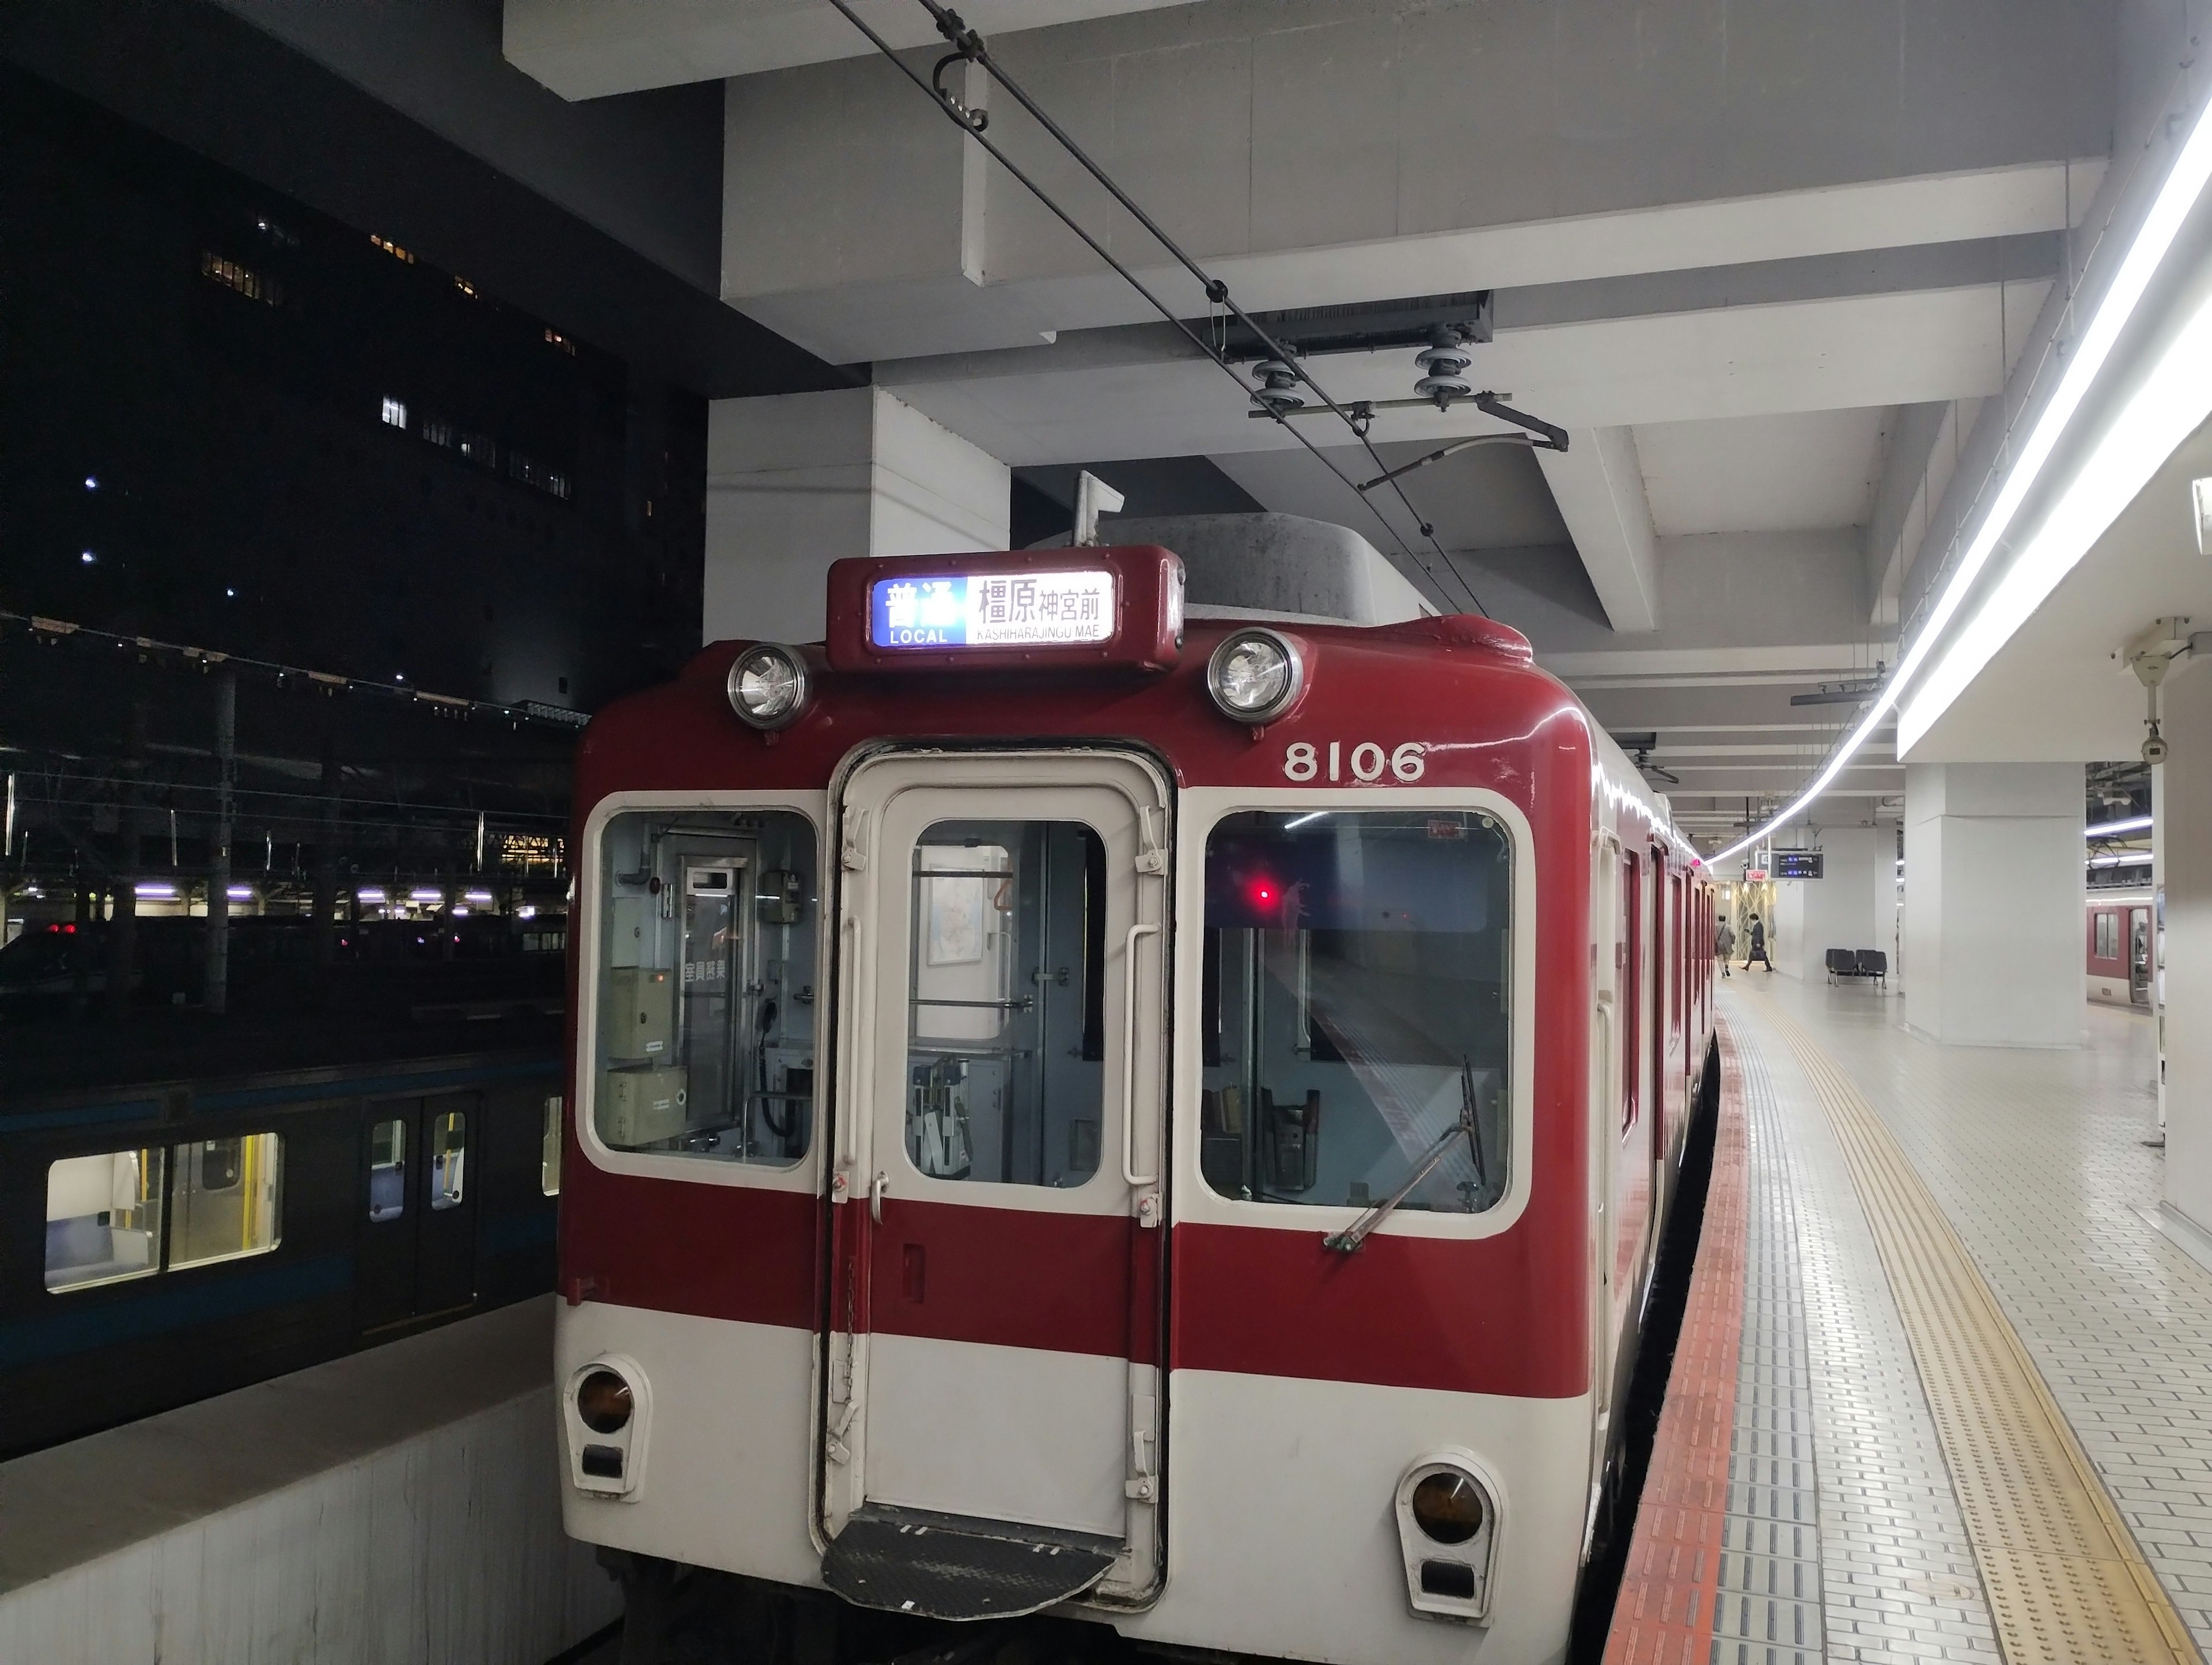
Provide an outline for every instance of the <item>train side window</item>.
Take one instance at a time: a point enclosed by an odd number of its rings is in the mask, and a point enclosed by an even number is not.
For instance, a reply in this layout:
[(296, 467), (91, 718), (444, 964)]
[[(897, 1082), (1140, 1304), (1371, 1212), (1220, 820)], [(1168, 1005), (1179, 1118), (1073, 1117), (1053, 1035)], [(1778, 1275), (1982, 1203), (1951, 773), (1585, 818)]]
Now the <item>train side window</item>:
[(194, 1142), (172, 1147), (173, 1186), (169, 1261), (171, 1269), (264, 1253), (276, 1249), (281, 1238), (283, 1142), (274, 1132)]
[(455, 1111), (437, 1115), (430, 1120), (428, 1137), (430, 1177), (429, 1208), (436, 1212), (459, 1206), (465, 1199), (468, 1122), (465, 1113)]
[(788, 811), (722, 812), (626, 812), (607, 823), (598, 855), (600, 889), (596, 1042), (590, 1117), (600, 1140), (614, 1148), (787, 1169), (806, 1156), (815, 1119), (818, 902), (817, 832), (806, 817)]
[(371, 1127), (369, 1146), (369, 1219), (380, 1223), (402, 1217), (406, 1206), (406, 1157), (407, 1124), (404, 1119), (394, 1118), (377, 1122)]
[(1079, 822), (940, 822), (927, 829), (914, 848), (905, 1143), (908, 1158), (921, 1174), (940, 1179), (1060, 1188), (1083, 1185), (1100, 1166), (1103, 1066), (1101, 1048), (1104, 857), (1098, 833)]
[(1482, 1212), (1499, 1201), (1510, 1180), (1512, 843), (1504, 826), (1477, 811), (1239, 812), (1218, 823), (1207, 839), (1200, 1164), (1207, 1185), (1226, 1197), (1280, 1203), (1362, 1207), (1389, 1197), (1468, 1115), (1474, 1136), (1457, 1141), (1399, 1206), (1440, 1212)]
[(150, 1275), (161, 1270), (166, 1152), (159, 1148), (141, 1148), (58, 1159), (48, 1168), (44, 1285), (56, 1291)]
[(563, 1130), (562, 1119), (564, 1103), (562, 1096), (547, 1096), (544, 1104), (544, 1127), (541, 1147), (541, 1192), (550, 1198), (560, 1194)]

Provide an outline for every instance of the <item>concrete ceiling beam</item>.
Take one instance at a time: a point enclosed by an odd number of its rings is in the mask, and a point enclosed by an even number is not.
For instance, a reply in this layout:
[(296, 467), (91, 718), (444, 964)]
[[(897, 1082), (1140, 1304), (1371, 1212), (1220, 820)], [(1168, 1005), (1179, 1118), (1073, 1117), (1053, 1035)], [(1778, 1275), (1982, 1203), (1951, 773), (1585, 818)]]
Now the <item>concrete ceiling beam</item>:
[(1632, 432), (1624, 426), (1575, 431), (1567, 452), (1541, 451), (1538, 457), (1565, 523), (1613, 629), (1621, 634), (1648, 633), (1659, 629), (1659, 559), (1656, 537)]
[[(2061, 230), (2091, 191), (2111, 135), (2111, 20), (2075, 0), (2016, 0), (1969, 31), (1923, 30), (1893, 8), (1835, 8), (1818, 30), (1777, 17), (1762, 27), (1700, 6), (1632, 17), (1613, 9), (1517, 12), (1382, 0), (1317, 0), (1289, 11), (1260, 0), (1210, 3), (1022, 30), (996, 42), (1000, 59), (1132, 196), (1254, 308), (1278, 309), (1486, 288), (1521, 287)], [(1144, 321), (1146, 305), (1002, 169), (973, 161), (971, 144), (888, 64), (849, 58), (744, 76), (727, 83), (723, 297), (817, 353), (842, 362), (1018, 345), (1046, 332)], [(969, 80), (962, 96), (988, 106), (992, 137), (1185, 316), (1206, 315), (1200, 288), (1011, 100)], [(611, 1), (605, 9), (644, 29), (708, 0)]]

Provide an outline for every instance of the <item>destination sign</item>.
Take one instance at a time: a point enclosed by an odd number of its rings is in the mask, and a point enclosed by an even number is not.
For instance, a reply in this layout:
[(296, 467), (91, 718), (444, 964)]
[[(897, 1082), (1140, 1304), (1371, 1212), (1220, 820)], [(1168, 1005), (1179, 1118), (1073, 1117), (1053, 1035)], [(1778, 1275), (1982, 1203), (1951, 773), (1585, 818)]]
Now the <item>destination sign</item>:
[(870, 589), (870, 643), (876, 647), (896, 649), (1072, 646), (1104, 642), (1113, 636), (1115, 625), (1115, 575), (1108, 569), (1084, 569), (894, 576), (876, 580)]

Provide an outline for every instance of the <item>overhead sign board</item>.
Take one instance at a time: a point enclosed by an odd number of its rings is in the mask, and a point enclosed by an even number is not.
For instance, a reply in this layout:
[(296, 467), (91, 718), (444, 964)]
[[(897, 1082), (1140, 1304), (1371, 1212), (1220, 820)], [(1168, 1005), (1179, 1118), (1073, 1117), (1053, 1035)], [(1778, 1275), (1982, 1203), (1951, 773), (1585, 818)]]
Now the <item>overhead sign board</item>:
[(1819, 879), (1824, 877), (1824, 853), (1817, 850), (1775, 850), (1773, 854), (1773, 875), (1779, 879)]
[(1116, 619), (1115, 573), (1101, 568), (1069, 570), (955, 572), (948, 574), (902, 574), (874, 580), (870, 590), (869, 642), (878, 648), (893, 650), (1080, 646), (1106, 641), (1114, 633)]
[(831, 670), (874, 674), (933, 675), (967, 671), (997, 674), (1091, 668), (1158, 673), (1176, 665), (1183, 640), (1184, 570), (1179, 557), (1157, 545), (1086, 546), (1011, 551), (846, 558), (831, 562), (827, 586), (826, 655)]

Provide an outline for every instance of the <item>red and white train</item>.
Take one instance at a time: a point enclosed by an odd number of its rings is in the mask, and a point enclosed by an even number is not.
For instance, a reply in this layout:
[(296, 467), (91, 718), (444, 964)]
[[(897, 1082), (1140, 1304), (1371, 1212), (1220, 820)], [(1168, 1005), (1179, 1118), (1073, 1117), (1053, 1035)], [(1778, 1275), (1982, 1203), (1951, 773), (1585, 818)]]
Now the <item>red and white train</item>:
[(623, 701), (592, 722), (577, 759), (576, 977), (556, 1351), (571, 1534), (615, 1550), (745, 1576), (769, 1601), (984, 1619), (1052, 1609), (1155, 1644), (1325, 1662), (1559, 1660), (1613, 1455), (1653, 1263), (1696, 1095), (1711, 1088), (1711, 904), (1702, 870), (1636, 770), (1512, 630), (1474, 617), (1407, 616), (1367, 626), (1239, 608), (1235, 563), (1213, 562), (1186, 614), (1184, 562), (1152, 545), (836, 562), (824, 646), (713, 645), (673, 684)]

